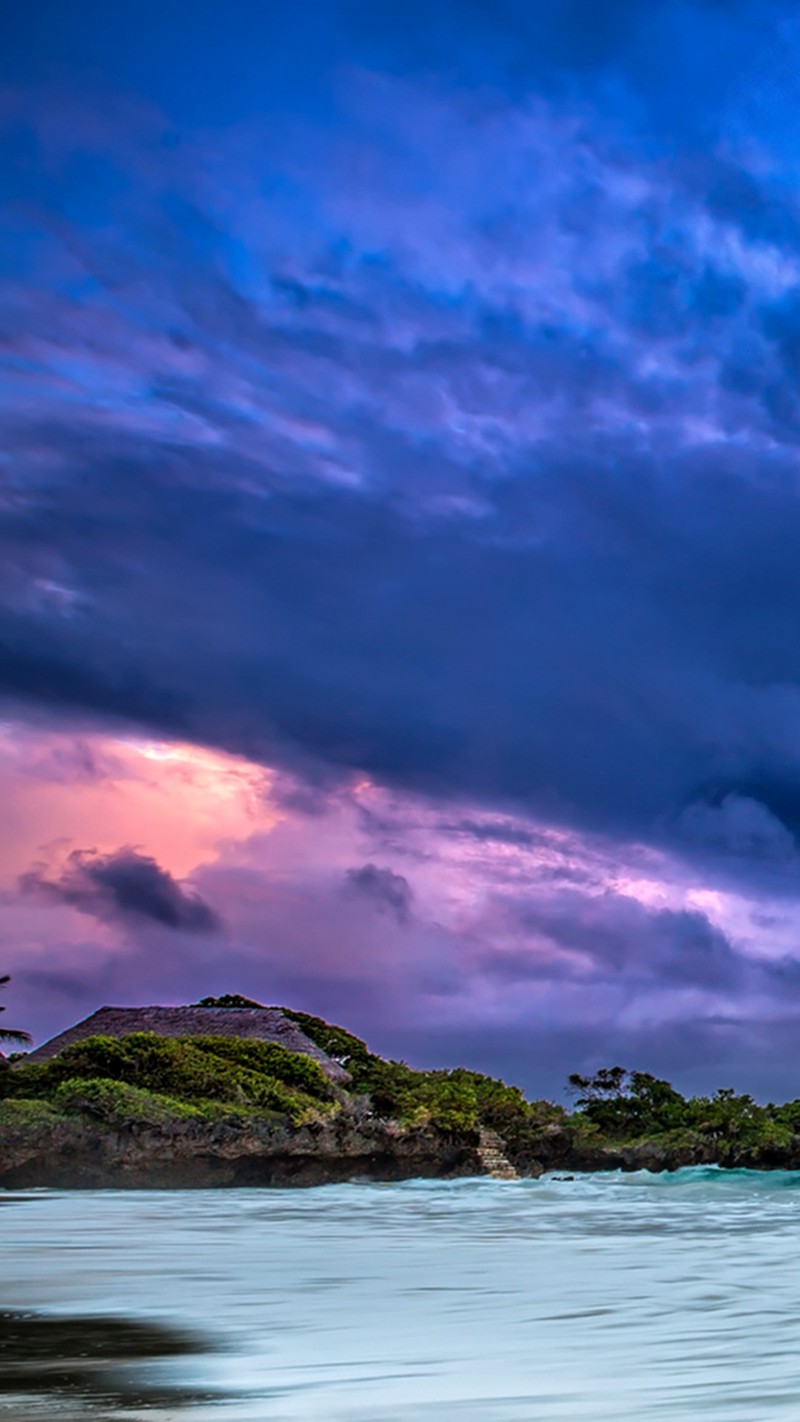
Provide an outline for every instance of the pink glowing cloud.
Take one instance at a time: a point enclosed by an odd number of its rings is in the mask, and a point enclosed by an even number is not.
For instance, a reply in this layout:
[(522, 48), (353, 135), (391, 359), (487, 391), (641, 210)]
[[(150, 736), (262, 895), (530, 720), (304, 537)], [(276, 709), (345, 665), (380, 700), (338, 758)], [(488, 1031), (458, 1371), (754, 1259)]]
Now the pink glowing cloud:
[[(5, 724), (1, 763), (7, 813), (1, 838), (5, 968), (13, 972), (22, 1005), (41, 1034), (102, 1000), (184, 1000), (230, 988), (344, 1017), (355, 1028), (393, 1043), (401, 1033), (482, 1034), (493, 1022), (513, 1031), (584, 1022), (590, 1035), (608, 1020), (629, 1031), (733, 1008), (743, 975), (750, 975), (750, 1008), (761, 1017), (776, 1011), (775, 982), (763, 973), (781, 968), (797, 919), (789, 906), (775, 902), (771, 930), (764, 934), (765, 899), (702, 883), (680, 860), (653, 849), (570, 832), (520, 816), (391, 792), (363, 776), (307, 801), (280, 776), (249, 761), (199, 747), (85, 729), (82, 734)], [(152, 912), (129, 912), (124, 897), (131, 874), (145, 878)]]

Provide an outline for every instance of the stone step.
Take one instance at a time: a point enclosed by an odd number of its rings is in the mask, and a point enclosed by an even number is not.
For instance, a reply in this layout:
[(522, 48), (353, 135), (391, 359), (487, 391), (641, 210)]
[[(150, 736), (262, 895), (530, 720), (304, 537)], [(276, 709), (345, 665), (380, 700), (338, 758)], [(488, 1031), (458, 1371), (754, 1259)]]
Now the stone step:
[(479, 1134), (479, 1144), (477, 1154), (485, 1174), (497, 1179), (513, 1180), (520, 1178), (504, 1152), (502, 1139), (495, 1132), (482, 1128)]

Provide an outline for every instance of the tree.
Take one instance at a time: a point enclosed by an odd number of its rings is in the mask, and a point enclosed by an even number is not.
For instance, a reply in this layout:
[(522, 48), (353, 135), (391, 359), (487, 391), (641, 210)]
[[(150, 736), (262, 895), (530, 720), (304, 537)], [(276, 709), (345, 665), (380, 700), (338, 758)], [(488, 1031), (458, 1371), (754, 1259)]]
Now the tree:
[[(7, 1029), (0, 1026), (0, 1041), (10, 1042), (19, 1045), (29, 1045), (32, 1040), (31, 1036), (26, 1032), (19, 1030)], [(0, 977), (0, 989), (5, 988), (10, 980), (10, 975), (4, 975)], [(0, 1012), (6, 1011), (4, 1006), (0, 1006)]]
[(627, 1095), (630, 1074), (625, 1068), (615, 1066), (610, 1068), (602, 1068), (590, 1077), (575, 1073), (570, 1074), (568, 1081), (570, 1093), (576, 1096), (576, 1104), (581, 1110), (598, 1102), (616, 1101)]
[(610, 1134), (620, 1136), (650, 1134), (674, 1129), (686, 1124), (687, 1103), (671, 1085), (647, 1072), (629, 1071), (617, 1066), (598, 1070), (592, 1077), (574, 1073), (569, 1078), (569, 1090), (575, 1096), (577, 1109), (602, 1130)]

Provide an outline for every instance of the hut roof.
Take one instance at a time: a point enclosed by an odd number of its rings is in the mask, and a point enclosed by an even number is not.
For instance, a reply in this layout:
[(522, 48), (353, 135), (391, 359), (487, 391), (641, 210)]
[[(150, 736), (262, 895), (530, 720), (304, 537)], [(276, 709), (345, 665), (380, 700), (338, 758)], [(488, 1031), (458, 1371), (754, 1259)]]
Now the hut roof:
[(95, 1035), (103, 1035), (118, 1038), (137, 1032), (148, 1032), (167, 1037), (206, 1035), (247, 1038), (277, 1043), (292, 1051), (303, 1053), (316, 1060), (331, 1080), (342, 1082), (349, 1080), (348, 1073), (319, 1047), (277, 1007), (224, 1008), (195, 1006), (177, 1007), (120, 1007), (104, 1006), (85, 1019), (48, 1041), (25, 1057), (25, 1063), (49, 1060), (74, 1043)]

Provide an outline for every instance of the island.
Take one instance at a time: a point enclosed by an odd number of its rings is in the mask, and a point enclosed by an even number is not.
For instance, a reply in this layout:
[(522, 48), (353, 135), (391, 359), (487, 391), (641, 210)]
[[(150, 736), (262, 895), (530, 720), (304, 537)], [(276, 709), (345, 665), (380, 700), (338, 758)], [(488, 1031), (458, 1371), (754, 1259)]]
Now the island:
[(378, 1181), (482, 1175), (501, 1180), (610, 1169), (659, 1171), (699, 1165), (763, 1169), (800, 1169), (800, 1101), (766, 1106), (731, 1090), (689, 1099), (649, 1073), (614, 1067), (570, 1078), (573, 1108), (545, 1100), (528, 1100), (519, 1088), (467, 1068), (422, 1071), (375, 1054), (355, 1034), (308, 1013), (263, 1005), (233, 993), (183, 1007), (103, 1008), (33, 1052), (4, 1059), (0, 1075), (0, 1188), (182, 1188), (315, 1185), (361, 1179)]

